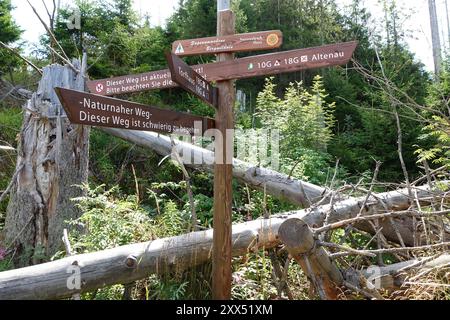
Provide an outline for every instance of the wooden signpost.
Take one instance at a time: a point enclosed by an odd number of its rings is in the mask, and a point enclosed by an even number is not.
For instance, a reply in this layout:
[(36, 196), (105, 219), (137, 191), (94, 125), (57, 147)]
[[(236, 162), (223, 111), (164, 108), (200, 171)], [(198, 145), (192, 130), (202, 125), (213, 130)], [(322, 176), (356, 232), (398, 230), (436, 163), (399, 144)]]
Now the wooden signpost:
[[(191, 66), (194, 70), (208, 81), (218, 81), (249, 78), (257, 76), (263, 76), (300, 71), (310, 69), (329, 67), (346, 64), (350, 60), (357, 45), (357, 41), (347, 42), (303, 49), (298, 49), (248, 57), (226, 61)], [(176, 83), (172, 81), (170, 71), (166, 70), (154, 71), (140, 74), (124, 76), (98, 80), (88, 81), (87, 86), (92, 93), (103, 95), (112, 95), (176, 87)]]
[(172, 46), (172, 52), (179, 56), (187, 56), (205, 54), (214, 54), (230, 52), (244, 52), (260, 50), (268, 50), (277, 48), (282, 45), (282, 33), (278, 30), (273, 30), (267, 31), (224, 36), (210, 37), (205, 38), (184, 40), (175, 41)]
[(214, 119), (200, 117), (184, 113), (177, 112), (112, 98), (61, 88), (54, 88), (63, 106), (70, 121), (77, 124), (85, 125), (109, 127), (135, 130), (150, 131), (173, 134), (188, 135), (201, 135), (207, 130), (215, 127), (215, 123)]
[[(233, 108), (235, 99), (234, 80), (259, 76), (264, 76), (346, 64), (350, 60), (357, 45), (355, 41), (246, 57), (235, 60), (233, 52), (262, 50), (278, 48), (282, 42), (282, 33), (277, 30), (235, 35), (235, 16), (230, 9), (230, 0), (218, 0), (217, 37), (175, 41), (172, 48), (174, 53), (165, 54), (169, 64), (169, 69), (97, 80), (87, 82), (88, 89), (96, 95), (61, 89), (57, 90), (63, 104), (72, 122), (83, 124), (111, 126), (128, 129), (145, 130), (174, 133), (174, 128), (182, 129), (189, 134), (199, 134), (214, 126), (222, 139), (216, 139), (215, 151), (216, 159), (214, 174), (214, 202), (212, 266), (212, 299), (230, 299), (231, 293), (232, 178), (233, 136), (228, 134), (229, 130), (234, 128), (233, 119)], [(175, 87), (178, 85), (216, 108), (215, 120), (155, 108), (104, 97), (104, 96)], [(193, 66), (189, 66), (176, 56), (188, 56), (198, 54), (217, 54), (217, 62)], [(197, 120), (204, 126), (196, 131), (194, 124)], [(211, 81), (217, 81), (217, 89), (211, 85)], [(121, 114), (117, 115), (117, 109)]]
[(179, 85), (184, 89), (192, 93), (198, 97), (205, 102), (209, 104), (214, 107), (217, 107), (217, 88), (213, 87), (209, 82), (177, 56), (173, 53), (167, 52), (166, 55), (166, 59), (169, 65), (169, 69), (171, 73), (171, 79)]
[[(214, 171), (214, 205), (213, 228), (212, 277), (212, 297), (216, 300), (231, 300), (232, 269), (231, 271), (232, 254), (232, 169), (234, 133), (230, 136), (227, 131), (234, 128), (234, 117), (233, 112), (236, 94), (235, 95), (234, 81), (227, 81), (217, 82), (219, 94), (218, 99), (218, 107), (215, 116), (217, 127), (223, 139), (216, 139), (215, 151), (216, 157)], [(229, 1), (218, 0), (217, 31), (217, 36), (227, 36), (235, 33), (235, 16), (231, 10)], [(217, 60), (221, 63), (233, 63), (234, 57), (233, 53), (222, 53), (217, 55)]]

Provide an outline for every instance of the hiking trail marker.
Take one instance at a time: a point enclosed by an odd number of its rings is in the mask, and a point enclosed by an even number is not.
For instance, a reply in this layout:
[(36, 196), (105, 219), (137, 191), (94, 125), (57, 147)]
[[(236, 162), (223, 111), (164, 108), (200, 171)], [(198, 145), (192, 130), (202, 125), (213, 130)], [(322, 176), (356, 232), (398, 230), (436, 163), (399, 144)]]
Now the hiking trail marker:
[(166, 52), (166, 59), (169, 65), (169, 69), (171, 73), (171, 79), (187, 91), (195, 95), (205, 102), (212, 106), (216, 108), (217, 106), (217, 88), (214, 87), (205, 79), (176, 55), (170, 52)]
[(99, 126), (133, 130), (150, 131), (172, 134), (189, 135), (201, 135), (207, 130), (215, 127), (215, 123), (214, 119), (201, 117), (175, 111), (158, 108), (108, 97), (101, 96), (63, 88), (54, 88), (68, 117), (70, 122), (83, 125)]
[[(351, 58), (357, 45), (356, 41), (292, 50), (253, 56), (237, 59), (212, 63), (190, 66), (207, 81), (217, 81), (241, 79), (259, 76), (265, 76), (283, 73), (295, 72), (304, 70), (328, 67), (347, 64)], [(90, 92), (101, 95), (112, 95), (176, 87), (177, 85), (171, 78), (170, 70), (162, 70), (97, 80), (88, 81), (87, 85)]]
[[(357, 46), (357, 41), (347, 42), (245, 57), (235, 60), (233, 53), (238, 52), (274, 49), (280, 47), (283, 40), (282, 34), (279, 30), (266, 31), (244, 34), (235, 34), (235, 16), (230, 9), (230, 0), (217, 0), (217, 36), (205, 38), (175, 41), (172, 46), (172, 53), (166, 54), (170, 70), (162, 70), (98, 80), (88, 81), (87, 86), (91, 92), (96, 93), (95, 98), (103, 103), (100, 96), (104, 96), (176, 87), (178, 83), (183, 88), (216, 108), (215, 120), (191, 116), (182, 120), (178, 113), (167, 110), (166, 122), (177, 123), (189, 127), (194, 119), (202, 119), (204, 125), (202, 133), (209, 128), (215, 127), (222, 137), (215, 139), (214, 202), (212, 264), (212, 297), (216, 300), (229, 300), (231, 296), (232, 200), (232, 175), (233, 141), (227, 133), (234, 128), (233, 117), (233, 109), (235, 98), (234, 80), (261, 76), (265, 76), (347, 64), (350, 60)], [(189, 66), (177, 56), (188, 56), (202, 54), (216, 54), (218, 62)], [(78, 108), (80, 96), (69, 104)], [(212, 80), (216, 82), (217, 88), (211, 85)], [(79, 117), (74, 119), (79, 122)]]
[(172, 47), (172, 52), (179, 56), (185, 56), (209, 54), (215, 54), (229, 52), (244, 52), (262, 50), (269, 50), (279, 48), (282, 44), (282, 33), (278, 30), (273, 30), (267, 31), (249, 33), (226, 36), (209, 37), (196, 39), (180, 40), (173, 42)]

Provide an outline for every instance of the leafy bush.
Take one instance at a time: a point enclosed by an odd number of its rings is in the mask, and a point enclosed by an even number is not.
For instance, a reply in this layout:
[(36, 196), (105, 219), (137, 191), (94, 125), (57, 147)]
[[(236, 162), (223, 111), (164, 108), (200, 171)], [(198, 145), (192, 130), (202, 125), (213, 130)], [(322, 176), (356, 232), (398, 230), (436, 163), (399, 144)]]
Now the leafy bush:
[(280, 136), (280, 170), (296, 178), (307, 180), (319, 184), (326, 184), (330, 169), (331, 157), (327, 152), (328, 143), (333, 139), (332, 130), (334, 123), (334, 103), (327, 103), (325, 100), (327, 96), (320, 76), (315, 76), (311, 90), (305, 89), (301, 82), (289, 85), (283, 99), (277, 97), (275, 91), (276, 87), (272, 78), (267, 79), (264, 89), (257, 97), (257, 115), (264, 129), (279, 130)]
[(78, 227), (73, 235), (75, 242), (74, 249), (79, 252), (90, 252), (102, 250), (119, 246), (135, 242), (147, 241), (155, 238), (154, 225), (147, 212), (138, 206), (135, 196), (122, 197), (116, 187), (106, 191), (103, 185), (91, 189), (87, 186), (83, 187), (88, 195), (73, 199), (84, 214), (81, 217), (69, 222), (73, 225)]

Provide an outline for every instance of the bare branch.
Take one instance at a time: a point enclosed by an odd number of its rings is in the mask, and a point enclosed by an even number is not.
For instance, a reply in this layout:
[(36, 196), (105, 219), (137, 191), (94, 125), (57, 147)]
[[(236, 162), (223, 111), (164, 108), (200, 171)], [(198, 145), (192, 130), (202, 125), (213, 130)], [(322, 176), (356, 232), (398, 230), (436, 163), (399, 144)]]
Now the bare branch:
[(76, 69), (70, 61), (66, 59), (62, 56), (55, 50), (51, 46), (47, 45), (46, 44), (47, 48), (48, 48), (55, 54), (65, 63), (74, 71), (77, 73), (81, 72), (79, 71), (81, 70)]
[(42, 70), (35, 65), (29, 60), (21, 55), (21, 54), (17, 52), (13, 49), (1, 41), (0, 40), (0, 45), (11, 52), (15, 55), (21, 59), (29, 65), (39, 73), (42, 75), (43, 74)]
[(366, 216), (359, 216), (351, 219), (343, 220), (315, 229), (313, 233), (318, 234), (329, 231), (334, 229), (341, 228), (348, 225), (363, 221), (378, 220), (387, 218), (391, 218), (405, 216), (426, 217), (447, 215), (450, 214), (450, 210), (439, 211), (429, 212), (425, 212), (414, 210), (407, 210), (403, 211), (393, 211), (385, 213), (377, 214)]
[(49, 10), (44, 0), (41, 0), (43, 4), (49, 19), (50, 25), (51, 29), (52, 27), (52, 16), (49, 11)]
[(58, 41), (53, 33), (47, 25), (42, 19), (36, 10), (30, 2), (31, 1), (27, 0), (28, 4), (29, 4), (33, 11), (40, 21), (52, 39), (58, 46), (62, 54), (64, 55), (65, 59), (70, 61), (69, 57), (68, 57)]
[(360, 255), (375, 254), (397, 253), (401, 252), (416, 251), (433, 249), (450, 247), (450, 242), (447, 242), (421, 246), (401, 248), (389, 248), (370, 250), (357, 250), (343, 246), (340, 246), (333, 243), (326, 243), (320, 242), (319, 244), (326, 247), (337, 248), (342, 247), (338, 249), (341, 249), (347, 252), (334, 254), (330, 255), (334, 258), (339, 256), (356, 254)]

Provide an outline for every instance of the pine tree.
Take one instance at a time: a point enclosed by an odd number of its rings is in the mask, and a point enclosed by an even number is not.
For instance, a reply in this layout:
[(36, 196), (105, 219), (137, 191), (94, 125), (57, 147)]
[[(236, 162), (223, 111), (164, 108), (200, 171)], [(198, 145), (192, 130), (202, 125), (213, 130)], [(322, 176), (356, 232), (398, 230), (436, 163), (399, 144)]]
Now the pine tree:
[[(19, 39), (22, 31), (20, 29), (14, 21), (11, 12), (13, 8), (10, 0), (0, 0), (0, 39), (3, 43), (8, 44), (15, 42)], [(20, 61), (4, 48), (0, 47), (0, 75), (7, 71), (9, 71), (20, 63)]]

